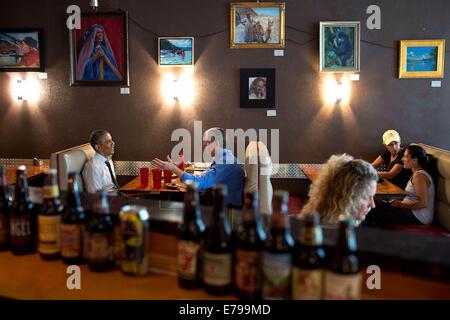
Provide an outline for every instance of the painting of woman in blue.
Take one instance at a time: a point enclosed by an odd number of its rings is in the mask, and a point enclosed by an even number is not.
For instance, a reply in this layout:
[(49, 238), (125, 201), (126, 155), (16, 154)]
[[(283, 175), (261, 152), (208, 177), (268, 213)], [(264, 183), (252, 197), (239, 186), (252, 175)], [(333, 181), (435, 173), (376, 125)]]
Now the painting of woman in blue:
[(76, 74), (77, 80), (96, 80), (119, 81), (123, 78), (119, 70), (114, 54), (114, 52), (108, 40), (104, 27), (100, 24), (94, 24), (85, 33), (83, 38), (84, 43), (79, 53)]

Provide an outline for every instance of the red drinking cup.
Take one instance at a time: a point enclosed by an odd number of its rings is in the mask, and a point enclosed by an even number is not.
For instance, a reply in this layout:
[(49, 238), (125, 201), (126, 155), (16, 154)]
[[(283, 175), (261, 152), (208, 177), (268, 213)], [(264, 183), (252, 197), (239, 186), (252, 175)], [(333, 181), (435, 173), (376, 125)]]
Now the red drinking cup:
[(153, 168), (152, 171), (153, 185), (153, 189), (157, 190), (161, 189), (161, 169), (155, 168)]
[(147, 167), (143, 167), (139, 169), (139, 173), (140, 179), (141, 189), (143, 189), (147, 187), (148, 186), (149, 178), (149, 168)]
[(172, 171), (168, 170), (164, 170), (163, 174), (164, 178), (164, 183), (166, 184), (170, 184), (172, 180)]

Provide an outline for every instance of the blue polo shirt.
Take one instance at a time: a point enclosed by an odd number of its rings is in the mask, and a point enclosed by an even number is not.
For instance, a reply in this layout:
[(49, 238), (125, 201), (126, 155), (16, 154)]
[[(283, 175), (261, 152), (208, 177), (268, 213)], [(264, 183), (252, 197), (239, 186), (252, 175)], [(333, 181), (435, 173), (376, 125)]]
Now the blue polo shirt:
[(181, 182), (185, 183), (186, 181), (191, 180), (198, 184), (198, 190), (205, 190), (210, 188), (217, 184), (223, 184), (227, 186), (228, 194), (225, 200), (227, 205), (241, 207), (243, 202), (243, 189), (245, 174), (241, 166), (237, 163), (237, 159), (233, 155), (229, 149), (221, 149), (218, 155), (215, 156), (211, 165), (201, 176), (195, 176), (185, 172), (181, 178)]

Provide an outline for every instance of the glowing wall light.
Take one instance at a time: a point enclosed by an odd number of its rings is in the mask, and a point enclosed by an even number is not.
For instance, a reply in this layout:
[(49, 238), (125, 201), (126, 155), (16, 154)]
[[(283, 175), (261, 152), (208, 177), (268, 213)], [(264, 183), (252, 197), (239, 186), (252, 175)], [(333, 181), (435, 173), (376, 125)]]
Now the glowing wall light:
[(194, 83), (193, 74), (191, 70), (185, 70), (178, 76), (169, 73), (164, 75), (162, 86), (162, 92), (164, 99), (167, 104), (175, 103), (179, 103), (184, 106), (191, 104), (195, 96)]
[(17, 80), (16, 87), (16, 92), (17, 100), (27, 100), (25, 96), (25, 99), (24, 97), (26, 82), (25, 80)]
[(14, 78), (12, 81), (12, 94), (13, 98), (19, 101), (23, 101), (38, 102), (40, 96), (41, 86), (39, 81), (34, 74), (32, 75), (27, 75), (26, 79)]
[(324, 93), (325, 99), (327, 104), (348, 104), (350, 99), (350, 88), (349, 81), (345, 79), (343, 80), (337, 80), (330, 78), (325, 80)]

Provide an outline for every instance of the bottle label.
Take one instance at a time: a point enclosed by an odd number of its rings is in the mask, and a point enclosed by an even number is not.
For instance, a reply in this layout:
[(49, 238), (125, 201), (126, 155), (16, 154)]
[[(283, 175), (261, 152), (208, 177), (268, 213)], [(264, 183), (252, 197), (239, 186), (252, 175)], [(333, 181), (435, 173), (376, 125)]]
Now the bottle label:
[(197, 276), (198, 260), (198, 255), (200, 247), (199, 244), (195, 243), (191, 241), (179, 240), (177, 244), (177, 266), (178, 274), (181, 278), (189, 280), (195, 280)]
[[(32, 238), (31, 222), (32, 216), (20, 215), (20, 217), (11, 217), (10, 226), (11, 237), (17, 237), (24, 238), (29, 237), (27, 238)], [(27, 240), (23, 240), (23, 243), (27, 243)]]
[(8, 228), (6, 216), (4, 214), (0, 214), (0, 244), (6, 243), (8, 240)]
[(57, 185), (52, 185), (50, 186), (44, 186), (42, 190), (43, 198), (46, 199), (50, 199), (54, 198), (59, 197), (60, 194), (59, 189)]
[(291, 265), (292, 259), (292, 255), (289, 253), (273, 253), (263, 252), (263, 297), (266, 299), (290, 299), (290, 291), (292, 267)]
[(362, 273), (352, 274), (338, 274), (333, 272), (327, 271), (325, 279), (325, 300), (357, 300), (361, 298), (362, 282)]
[(232, 257), (231, 253), (217, 254), (206, 252), (204, 254), (204, 263), (203, 278), (204, 282), (208, 285), (217, 286), (223, 286), (227, 285), (231, 283), (231, 269)]
[(310, 270), (293, 267), (292, 293), (292, 298), (295, 300), (318, 300), (322, 299), (323, 289), (323, 270), (321, 269)]
[(261, 287), (261, 276), (260, 267), (261, 263), (260, 252), (254, 251), (248, 251), (237, 249), (236, 252), (235, 277), (236, 287), (240, 290), (246, 292), (254, 292), (258, 291)]
[(39, 252), (45, 254), (54, 254), (60, 252), (60, 225), (61, 217), (60, 215), (50, 216), (38, 215), (38, 237), (39, 241), (38, 246)]
[(100, 260), (103, 261), (113, 261), (114, 257), (113, 237), (111, 235), (103, 233), (90, 233), (88, 239), (88, 259), (92, 261), (96, 261)]
[(62, 223), (60, 228), (61, 254), (64, 257), (69, 258), (73, 258), (82, 257), (82, 239), (81, 226), (78, 224), (66, 224)]

